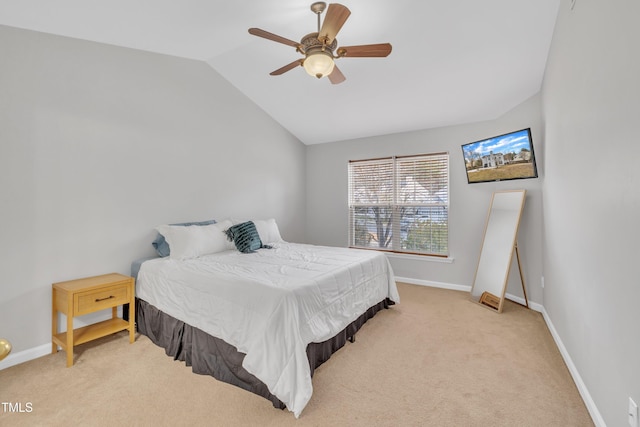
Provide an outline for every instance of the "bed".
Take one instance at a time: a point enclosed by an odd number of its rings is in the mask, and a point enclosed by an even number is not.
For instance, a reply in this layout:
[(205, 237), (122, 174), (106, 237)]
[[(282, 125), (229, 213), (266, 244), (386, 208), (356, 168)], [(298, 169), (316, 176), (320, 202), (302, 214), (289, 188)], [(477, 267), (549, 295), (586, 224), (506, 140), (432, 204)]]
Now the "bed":
[[(375, 251), (307, 245), (286, 242), (263, 227), (259, 246), (243, 252), (239, 247), (218, 241), (214, 251), (211, 247), (174, 254), (173, 250), (195, 245), (192, 238), (188, 245), (171, 235), (173, 230), (158, 228), (166, 235), (171, 247), (171, 256), (147, 260), (131, 267), (137, 271), (136, 292), (137, 302), (136, 319), (139, 332), (147, 336), (175, 359), (184, 361), (197, 373), (212, 375), (218, 379), (238, 386), (269, 399), (275, 407), (286, 408), (298, 417), (312, 396), (312, 377), (314, 369), (346, 343), (365, 322), (379, 311), (400, 301), (392, 270), (385, 255)], [(231, 230), (228, 223), (199, 227), (181, 227), (180, 233), (202, 234), (207, 227), (219, 238), (218, 232)]]

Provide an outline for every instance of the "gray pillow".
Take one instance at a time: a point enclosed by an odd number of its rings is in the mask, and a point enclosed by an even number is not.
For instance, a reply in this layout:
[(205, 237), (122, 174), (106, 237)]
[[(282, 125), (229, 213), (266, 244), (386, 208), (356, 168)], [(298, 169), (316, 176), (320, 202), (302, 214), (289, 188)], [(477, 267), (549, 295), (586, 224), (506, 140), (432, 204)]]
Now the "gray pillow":
[[(170, 249), (169, 245), (162, 234), (158, 233), (155, 239), (152, 243), (152, 245), (160, 257), (166, 257), (170, 255)], [(216, 223), (216, 220), (206, 220), (208, 221), (194, 222), (190, 222), (171, 224), (169, 225), (178, 226), (202, 226), (214, 224)]]

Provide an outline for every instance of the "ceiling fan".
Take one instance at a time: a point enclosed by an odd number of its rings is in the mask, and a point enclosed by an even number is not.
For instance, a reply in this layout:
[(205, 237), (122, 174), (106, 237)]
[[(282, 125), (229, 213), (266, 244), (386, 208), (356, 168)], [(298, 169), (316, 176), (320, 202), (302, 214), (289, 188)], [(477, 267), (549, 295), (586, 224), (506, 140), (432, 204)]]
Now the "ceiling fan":
[[(329, 4), (328, 9), (325, 2), (314, 2), (310, 8), (317, 15), (318, 31), (304, 36), (299, 43), (258, 28), (249, 28), (249, 33), (253, 35), (294, 47), (295, 49), (305, 57), (292, 62), (270, 73), (273, 76), (280, 75), (298, 66), (302, 66), (312, 76), (319, 78), (327, 76), (332, 84), (338, 84), (344, 81), (345, 77), (335, 64), (335, 59), (346, 57), (386, 57), (391, 53), (392, 47), (390, 43), (337, 47), (336, 35), (342, 27), (351, 13), (347, 7), (336, 3)], [(324, 11), (327, 7), (326, 16), (321, 26), (321, 16)]]

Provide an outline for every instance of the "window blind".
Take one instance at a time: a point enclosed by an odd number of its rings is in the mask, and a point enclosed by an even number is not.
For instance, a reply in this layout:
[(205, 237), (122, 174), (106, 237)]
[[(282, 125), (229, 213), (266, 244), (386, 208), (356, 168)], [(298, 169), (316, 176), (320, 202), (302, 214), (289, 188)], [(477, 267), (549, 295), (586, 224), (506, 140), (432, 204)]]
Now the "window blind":
[(349, 246), (389, 251), (444, 256), (448, 256), (448, 222), (449, 188), (448, 153), (433, 154), (350, 161), (348, 174), (349, 178)]

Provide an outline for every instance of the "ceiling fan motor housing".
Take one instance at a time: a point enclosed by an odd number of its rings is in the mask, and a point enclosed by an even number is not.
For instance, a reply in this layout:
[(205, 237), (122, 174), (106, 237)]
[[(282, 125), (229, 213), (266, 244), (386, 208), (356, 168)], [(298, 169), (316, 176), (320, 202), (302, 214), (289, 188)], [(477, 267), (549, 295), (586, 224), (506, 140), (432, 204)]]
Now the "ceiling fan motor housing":
[(333, 55), (333, 52), (337, 46), (337, 39), (334, 39), (329, 45), (325, 44), (318, 39), (318, 33), (314, 32), (306, 35), (301, 40), (300, 45), (301, 43), (303, 53), (306, 54), (315, 48), (323, 48), (330, 51)]

